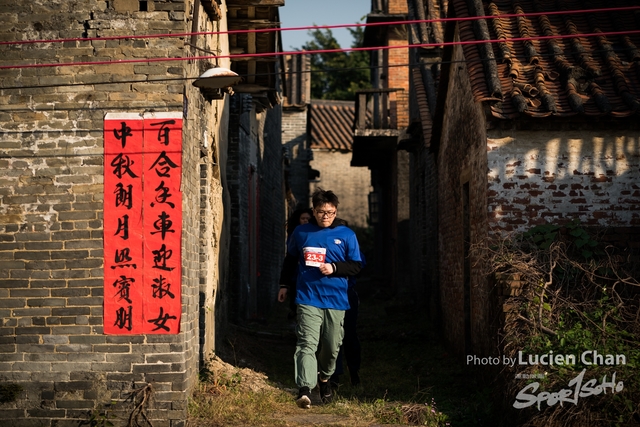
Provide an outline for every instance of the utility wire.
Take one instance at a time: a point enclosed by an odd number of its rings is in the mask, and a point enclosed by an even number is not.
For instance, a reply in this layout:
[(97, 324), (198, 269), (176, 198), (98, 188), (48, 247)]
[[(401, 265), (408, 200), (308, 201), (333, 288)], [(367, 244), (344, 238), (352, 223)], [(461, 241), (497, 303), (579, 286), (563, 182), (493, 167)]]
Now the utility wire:
[(473, 45), (489, 43), (503, 43), (508, 41), (515, 42), (551, 40), (578, 38), (612, 36), (624, 36), (640, 34), (640, 30), (631, 30), (627, 31), (618, 31), (571, 34), (561, 34), (545, 36), (506, 38), (499, 39), (456, 41), (437, 43), (424, 43), (388, 46), (342, 48), (334, 49), (323, 49), (303, 51), (273, 52), (238, 54), (178, 57), (163, 57), (136, 59), (126, 59), (110, 61), (99, 61), (56, 63), (9, 65), (0, 66), (0, 70), (5, 69), (20, 69), (33, 68), (108, 65), (135, 63), (168, 62), (182, 61), (244, 58), (260, 58), (293, 55), (302, 55), (366, 51), (418, 48), (440, 48), (446, 46), (456, 46)]
[[(43, 88), (66, 87), (123, 84), (138, 84), (164, 82), (184, 82), (198, 79), (200, 77), (166, 77), (143, 80), (104, 81), (90, 82), (63, 83), (49, 84), (43, 84), (0, 87), (0, 90), (17, 90)], [(330, 68), (299, 70), (294, 72), (287, 70), (277, 73), (272, 72), (245, 74), (241, 77), (262, 77), (273, 76), (277, 74), (320, 74), (379, 69), (406, 67), (417, 68), (425, 65), (414, 61), (414, 63), (409, 63), (355, 67)], [(461, 60), (436, 61), (432, 64), (442, 65), (447, 64), (469, 64), (485, 62), (491, 60), (486, 58), (480, 58), (471, 61), (467, 59)], [(551, 57), (556, 55), (556, 53), (539, 53), (538, 57)], [(526, 61), (527, 57), (524, 55), (512, 55), (512, 58)], [(607, 50), (598, 50), (590, 50), (590, 54), (596, 54), (610, 52)], [(632, 48), (621, 48), (620, 52), (630, 51)], [(564, 55), (571, 56), (572, 52), (563, 52)], [(8, 111), (1, 108), (0, 111)]]
[(569, 10), (542, 12), (531, 12), (519, 14), (510, 14), (458, 17), (417, 20), (407, 20), (387, 22), (343, 24), (315, 26), (290, 27), (280, 28), (281, 27), (254, 29), (199, 32), (152, 34), (142, 35), (132, 35), (97, 37), (90, 37), (55, 39), (24, 40), (16, 41), (1, 41), (0, 45), (14, 45), (44, 43), (60, 43), (78, 41), (137, 39), (168, 38), (173, 37), (188, 37), (196, 35), (228, 35), (254, 33), (311, 30), (353, 27), (388, 26), (427, 23), (440, 23), (469, 21), (487, 19), (497, 19), (559, 15), (570, 15), (588, 13), (604, 13), (640, 10), (640, 6), (628, 6), (628, 7)]

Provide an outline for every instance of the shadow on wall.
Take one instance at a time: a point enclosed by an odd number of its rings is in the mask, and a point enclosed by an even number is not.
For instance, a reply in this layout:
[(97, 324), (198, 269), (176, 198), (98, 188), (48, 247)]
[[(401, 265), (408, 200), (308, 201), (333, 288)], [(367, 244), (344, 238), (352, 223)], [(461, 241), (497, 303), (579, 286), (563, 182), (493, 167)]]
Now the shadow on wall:
[(521, 232), (527, 227), (548, 222), (564, 222), (577, 219), (587, 226), (623, 226), (640, 225), (639, 209), (640, 201), (637, 184), (640, 180), (640, 136), (624, 136), (584, 131), (560, 138), (549, 132), (519, 132), (516, 137), (488, 138), (489, 220), (495, 229), (505, 232)]

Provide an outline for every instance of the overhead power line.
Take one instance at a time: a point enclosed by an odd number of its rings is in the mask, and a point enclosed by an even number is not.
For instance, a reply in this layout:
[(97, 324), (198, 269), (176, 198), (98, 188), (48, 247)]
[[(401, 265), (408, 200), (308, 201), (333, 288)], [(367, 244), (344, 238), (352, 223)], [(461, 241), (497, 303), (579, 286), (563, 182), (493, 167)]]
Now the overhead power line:
[[(103, 81), (79, 82), (69, 83), (40, 84), (0, 87), (0, 90), (14, 90), (57, 87), (91, 86), (121, 84), (139, 84), (163, 82), (184, 82), (198, 79), (200, 77), (196, 76), (194, 77), (164, 77), (141, 80), (136, 79), (113, 81), (109, 80)], [(382, 65), (370, 65), (358, 67), (334, 67), (330, 68), (298, 70), (294, 71), (288, 70), (283, 71), (284, 74), (314, 74), (337, 73), (341, 72), (365, 70), (394, 68), (407, 67), (421, 67), (425, 65), (415, 61), (415, 63), (401, 63)], [(433, 63), (438, 65), (453, 64), (468, 64), (485, 62), (491, 60), (486, 58), (479, 58), (475, 59), (449, 60), (440, 60)], [(263, 73), (257, 73), (243, 74), (242, 77), (258, 77), (273, 76), (274, 72), (265, 72)], [(595, 54), (608, 53), (608, 50), (595, 49), (589, 52)], [(538, 57), (552, 57), (557, 53), (538, 53)], [(526, 54), (520, 55), (512, 55), (512, 58), (526, 61)], [(620, 48), (620, 52), (630, 51), (630, 48)], [(566, 52), (568, 56), (572, 52)]]
[(486, 40), (453, 41), (438, 43), (425, 43), (389, 46), (363, 47), (309, 50), (303, 51), (273, 52), (238, 54), (176, 57), (164, 57), (129, 59), (124, 59), (105, 61), (71, 62), (63, 63), (27, 64), (10, 65), (1, 65), (0, 69), (16, 69), (85, 66), (161, 62), (171, 62), (180, 61), (246, 58), (258, 58), (294, 55), (327, 54), (332, 53), (366, 51), (399, 49), (408, 48), (435, 48), (447, 46), (478, 45), (477, 44), (513, 42), (535, 41), (608, 36), (624, 36), (640, 34), (640, 30), (632, 30), (628, 31), (618, 31), (572, 34), (563, 34), (544, 36), (507, 38)]
[(440, 23), (469, 21), (487, 19), (500, 19), (522, 17), (529, 17), (594, 13), (628, 12), (629, 11), (640, 10), (640, 6), (627, 6), (627, 7), (569, 10), (542, 12), (530, 12), (519, 14), (510, 14), (458, 17), (417, 20), (407, 20), (387, 22), (363, 23), (292, 27), (279, 28), (281, 27), (219, 31), (173, 33), (95, 37), (88, 37), (53, 39), (44, 39), (9, 41), (0, 41), (0, 45), (16, 45), (46, 43), (61, 43), (77, 41), (97, 41), (131, 39), (146, 39), (180, 37), (188, 37), (196, 35), (227, 35), (270, 32), (294, 31), (343, 28), (352, 27), (389, 26), (428, 23)]

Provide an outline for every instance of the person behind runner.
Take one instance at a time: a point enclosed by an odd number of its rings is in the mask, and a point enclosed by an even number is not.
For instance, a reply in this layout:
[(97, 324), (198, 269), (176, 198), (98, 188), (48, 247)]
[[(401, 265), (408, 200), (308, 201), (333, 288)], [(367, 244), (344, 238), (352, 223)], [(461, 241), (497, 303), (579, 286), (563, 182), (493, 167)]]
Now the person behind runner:
[(307, 223), (311, 220), (313, 213), (312, 208), (298, 208), (292, 213), (286, 223), (287, 235), (287, 245), (292, 237), (293, 232), (298, 225), (302, 225)]
[[(295, 230), (297, 226), (307, 224), (311, 219), (313, 215), (313, 211), (309, 208), (300, 208), (293, 211), (293, 212), (287, 221), (287, 248), (293, 234), (293, 230)], [(292, 280), (289, 286), (287, 296), (289, 299), (289, 312), (286, 317), (290, 320), (296, 318), (296, 293), (295, 280)]]
[[(301, 408), (311, 408), (311, 391), (319, 381), (320, 396), (323, 403), (332, 402), (333, 396), (329, 380), (335, 369), (337, 357), (344, 333), (342, 326), (345, 312), (349, 308), (348, 295), (348, 277), (357, 275), (361, 268), (360, 248), (355, 234), (337, 215), (339, 200), (333, 192), (318, 188), (312, 195), (313, 217), (309, 224), (301, 225), (296, 228), (289, 243), (281, 277), (294, 277), (297, 268), (296, 294), (297, 314), (296, 334), (297, 338), (296, 350), (294, 356), (295, 378), (299, 391), (296, 403)], [(277, 300), (284, 302), (288, 294), (287, 283), (281, 285)]]
[[(351, 384), (355, 386), (360, 385), (360, 379), (359, 372), (361, 364), (361, 346), (357, 331), (357, 321), (360, 303), (358, 294), (355, 287), (356, 283), (356, 277), (351, 275), (348, 279), (348, 297), (350, 308), (345, 312), (345, 316), (343, 324), (344, 334), (343, 341), (337, 358), (336, 369), (330, 380), (334, 388), (338, 387), (340, 383), (340, 375), (344, 374), (344, 369), (342, 359), (343, 354), (349, 371)], [(364, 254), (361, 251), (361, 266), (365, 269), (366, 263)]]

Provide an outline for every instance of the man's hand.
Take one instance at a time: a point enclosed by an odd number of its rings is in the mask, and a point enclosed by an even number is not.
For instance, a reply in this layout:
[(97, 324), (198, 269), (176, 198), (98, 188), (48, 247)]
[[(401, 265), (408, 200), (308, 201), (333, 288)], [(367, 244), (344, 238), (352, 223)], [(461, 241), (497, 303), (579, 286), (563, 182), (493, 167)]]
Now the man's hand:
[(319, 268), (320, 272), (325, 275), (329, 275), (333, 273), (334, 273), (334, 269), (333, 265), (329, 263), (326, 263), (319, 266)]
[(280, 302), (284, 302), (286, 299), (288, 293), (288, 289), (285, 287), (281, 288), (280, 289), (278, 295), (278, 301)]

